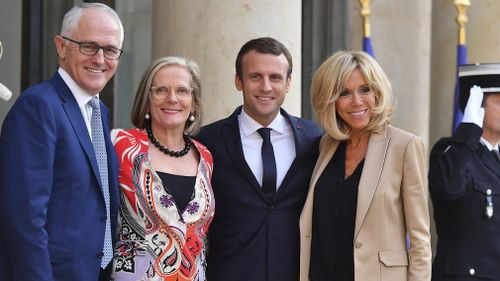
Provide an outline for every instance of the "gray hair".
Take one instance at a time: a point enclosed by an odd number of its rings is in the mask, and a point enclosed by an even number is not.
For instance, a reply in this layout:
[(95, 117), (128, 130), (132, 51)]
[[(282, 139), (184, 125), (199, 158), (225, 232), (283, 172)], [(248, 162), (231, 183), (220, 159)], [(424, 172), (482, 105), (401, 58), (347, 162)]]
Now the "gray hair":
[(152, 62), (145, 71), (142, 77), (136, 93), (131, 115), (132, 124), (137, 128), (142, 129), (146, 126), (144, 116), (150, 110), (151, 102), (149, 93), (152, 85), (152, 81), (157, 72), (164, 67), (173, 66), (179, 66), (188, 70), (191, 76), (191, 86), (193, 89), (192, 95), (193, 99), (193, 114), (195, 118), (195, 121), (187, 120), (185, 126), (185, 133), (191, 136), (195, 135), (198, 133), (202, 123), (202, 110), (203, 110), (201, 98), (202, 94), (200, 68), (196, 62), (188, 58), (173, 56), (164, 56), (166, 57), (161, 57)]
[(61, 33), (59, 33), (63, 36), (68, 36), (71, 32), (75, 30), (79, 22), (80, 18), (83, 13), (84, 9), (91, 9), (91, 8), (100, 10), (105, 12), (115, 19), (115, 20), (119, 26), (120, 32), (120, 49), (122, 45), (124, 38), (124, 31), (123, 26), (119, 17), (115, 11), (107, 5), (100, 3), (83, 3), (75, 6), (67, 12), (64, 16), (62, 24)]

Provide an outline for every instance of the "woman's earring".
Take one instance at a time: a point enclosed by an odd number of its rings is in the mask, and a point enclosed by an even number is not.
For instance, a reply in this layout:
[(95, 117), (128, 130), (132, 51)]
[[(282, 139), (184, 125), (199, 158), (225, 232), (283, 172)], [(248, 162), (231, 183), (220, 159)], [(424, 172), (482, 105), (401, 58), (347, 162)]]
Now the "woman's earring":
[(147, 120), (151, 119), (150, 118), (150, 114), (147, 112), (146, 111), (144, 118)]
[(194, 122), (195, 120), (194, 114), (191, 114), (189, 118), (189, 121)]

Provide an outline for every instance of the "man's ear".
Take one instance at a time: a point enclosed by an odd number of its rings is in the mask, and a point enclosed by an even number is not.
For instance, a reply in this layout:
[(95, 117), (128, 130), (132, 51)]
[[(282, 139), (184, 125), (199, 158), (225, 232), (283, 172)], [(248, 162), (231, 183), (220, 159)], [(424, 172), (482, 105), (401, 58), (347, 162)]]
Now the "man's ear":
[(235, 74), (235, 85), (238, 90), (241, 91), (243, 90), (242, 82), (239, 76), (237, 75), (239, 74)]
[(288, 93), (291, 85), (291, 74), (286, 80), (286, 93)]
[(61, 36), (57, 35), (54, 37), (54, 41), (57, 52), (60, 59), (65, 59), (66, 55), (66, 49), (67, 47), (64, 41), (65, 41)]

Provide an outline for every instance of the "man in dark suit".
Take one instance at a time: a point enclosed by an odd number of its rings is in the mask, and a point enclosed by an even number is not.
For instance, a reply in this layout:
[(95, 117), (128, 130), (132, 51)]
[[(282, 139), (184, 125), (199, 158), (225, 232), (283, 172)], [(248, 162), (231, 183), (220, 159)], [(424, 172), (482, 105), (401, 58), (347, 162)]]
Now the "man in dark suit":
[(109, 137), (109, 113), (103, 103), (98, 100), (98, 95), (116, 71), (123, 41), (123, 27), (117, 15), (111, 8), (103, 4), (87, 3), (73, 8), (64, 17), (60, 35), (55, 36), (55, 43), (59, 58), (59, 69), (51, 79), (31, 87), (22, 93), (4, 120), (0, 140), (0, 228), (3, 232), (0, 244), (0, 279), (30, 281), (53, 280), (77, 281), (110, 280), (109, 272), (105, 270), (112, 260), (112, 241), (119, 201), (117, 177), (118, 161)]
[[(270, 38), (259, 38), (250, 41), (242, 46), (236, 60), (235, 84), (237, 89), (243, 92), (243, 106), (238, 107), (231, 116), (204, 127), (198, 137), (208, 148), (214, 156), (214, 168), (212, 182), (216, 203), (216, 210), (214, 220), (209, 231), (209, 246), (207, 276), (209, 281), (224, 281), (231, 280), (252, 281), (279, 280), (288, 281), (299, 280), (299, 217), (307, 192), (311, 175), (318, 153), (318, 144), (322, 131), (312, 122), (289, 115), (281, 106), (290, 87), (292, 68), (292, 61), (289, 51), (277, 40)], [(263, 135), (263, 131), (270, 133), (270, 144)]]
[(429, 188), (433, 202), (435, 219), (438, 238), (436, 255), (433, 265), (432, 281), (483, 280), (500, 280), (500, 159), (498, 159), (498, 144), (500, 140), (500, 64), (485, 64), (483, 65), (469, 65), (461, 66), (459, 71), (461, 96), (460, 103), (464, 116), (462, 122), (450, 138), (444, 138), (437, 142), (431, 151), (429, 178)]

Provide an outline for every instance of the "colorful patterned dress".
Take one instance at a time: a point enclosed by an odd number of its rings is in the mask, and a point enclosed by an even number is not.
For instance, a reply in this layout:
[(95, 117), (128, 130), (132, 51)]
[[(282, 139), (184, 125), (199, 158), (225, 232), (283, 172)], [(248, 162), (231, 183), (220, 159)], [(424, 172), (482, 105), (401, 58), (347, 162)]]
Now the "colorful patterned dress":
[(193, 140), (194, 145), (200, 154), (200, 160), (193, 194), (189, 203), (184, 211), (178, 210), (171, 195), (167, 193), (160, 178), (151, 165), (148, 152), (149, 142), (145, 130), (133, 129), (129, 130), (114, 130), (113, 135), (113, 142), (119, 158), (120, 166), (119, 176), (121, 200), (118, 227), (118, 237), (115, 251), (113, 275), (116, 281), (145, 280), (205, 281), (205, 257), (206, 233), (214, 215), (215, 207), (214, 197), (211, 186), (211, 178), (213, 165), (211, 153), (200, 143)]

